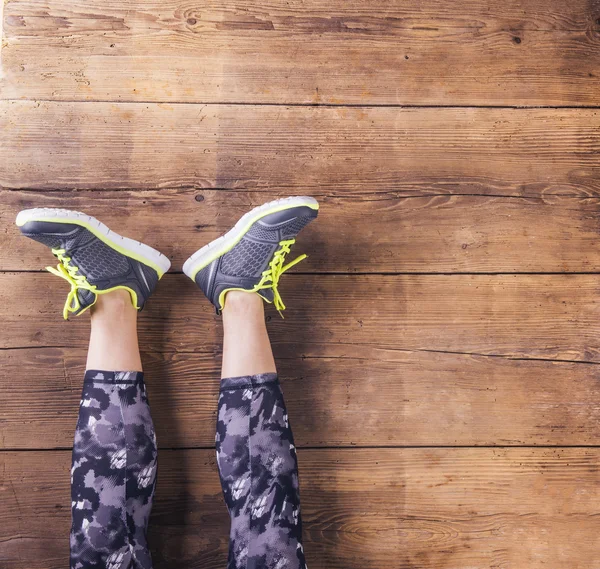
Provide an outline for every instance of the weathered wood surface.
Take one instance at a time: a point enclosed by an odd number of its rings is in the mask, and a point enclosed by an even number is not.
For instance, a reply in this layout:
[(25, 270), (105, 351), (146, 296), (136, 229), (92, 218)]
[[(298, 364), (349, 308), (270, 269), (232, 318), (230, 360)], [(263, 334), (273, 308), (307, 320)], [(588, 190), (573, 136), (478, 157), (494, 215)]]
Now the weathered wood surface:
[[(440, 353), (406, 352), (389, 349), (329, 345), (322, 348), (313, 347), (301, 357), (290, 347), (278, 350), (278, 366), (297, 446), (383, 446), (551, 445), (591, 445), (600, 443), (600, 366)], [(0, 407), (2, 411), (1, 448), (66, 448), (72, 445), (85, 362), (85, 349), (34, 348), (3, 351), (3, 372), (0, 376)], [(197, 353), (143, 354), (146, 378), (159, 445), (163, 448), (213, 446), (221, 358), (210, 353)]]
[[(590, 569), (599, 558), (597, 536), (600, 531), (600, 489), (598, 469), (599, 449), (364, 449), (360, 450), (323, 449), (299, 451), (307, 562), (310, 567), (332, 569), (379, 569), (384, 566), (396, 569), (445, 569), (449, 567), (515, 567), (533, 569)], [(222, 569), (226, 564), (228, 518), (222, 499), (213, 450), (164, 451), (160, 456), (159, 480), (149, 535), (156, 568)], [(63, 569), (68, 561), (68, 536), (70, 512), (69, 483), (70, 452), (1, 453), (0, 539), (3, 544), (2, 569)]]
[[(302, 232), (295, 250), (309, 253), (309, 258), (297, 268), (303, 272), (393, 273), (412, 272), (440, 273), (515, 272), (591, 272), (600, 270), (600, 238), (598, 234), (599, 198), (548, 195), (535, 198), (448, 195), (401, 197), (385, 194), (374, 196), (367, 193), (345, 197), (322, 197), (319, 219)], [(250, 208), (283, 194), (186, 189), (153, 191), (0, 191), (0, 224), (6, 228), (0, 235), (0, 270), (39, 270), (53, 260), (46, 247), (23, 238), (13, 222), (19, 210), (32, 207), (67, 207), (93, 215), (123, 234), (153, 245), (172, 260), (172, 270), (179, 271), (189, 255), (227, 230)]]
[(466, 105), (539, 105), (562, 106), (598, 105), (600, 101), (600, 6), (596, 0), (531, 0), (496, 3), (490, 0), (402, 2), (349, 0), (272, 1), (261, 4), (237, 1), (192, 3), (170, 0), (163, 2), (110, 1), (96, 0), (83, 4), (60, 0), (11, 0), (5, 4), (2, 97), (38, 99), (337, 104)]
[[(298, 275), (287, 273), (279, 286), (287, 308), (285, 321), (269, 309), (271, 339), (275, 345), (292, 347), (298, 357), (319, 346), (345, 345), (357, 351), (364, 346), (406, 350), (458, 352), (462, 353), (599, 362), (600, 308), (598, 301), (599, 275), (404, 275), (400, 276)], [(34, 347), (86, 347), (88, 339), (88, 317), (75, 318), (70, 322), (63, 321), (60, 315), (68, 287), (53, 275), (36, 273), (2, 273), (0, 277), (0, 320), (3, 325), (1, 348)], [(182, 274), (164, 276), (151, 301), (140, 315), (139, 333), (141, 344), (147, 352), (198, 351), (215, 353), (221, 341), (220, 319), (192, 281)]]
[[(600, 441), (600, 276), (599, 272), (600, 152), (600, 0), (421, 2), (293, 0), (262, 3), (121, 1), (7, 0), (0, 9), (0, 349), (0, 569), (63, 569), (68, 563), (70, 445), (78, 407), (89, 325), (87, 316), (64, 323), (59, 316), (67, 289), (62, 281), (38, 271), (52, 260), (43, 246), (22, 239), (13, 224), (18, 209), (52, 205), (82, 210), (167, 253), (176, 272), (189, 254), (225, 230), (250, 207), (282, 195), (309, 194), (322, 201), (320, 220), (304, 231), (296, 248), (311, 257), (283, 279), (281, 290), (289, 309), (283, 322), (271, 309), (269, 327), (298, 446), (308, 562), (311, 569), (594, 569), (600, 561), (600, 474)], [(219, 371), (221, 323), (210, 306), (185, 275), (167, 275), (140, 318), (140, 337), (161, 452), (159, 484), (150, 533), (156, 568), (221, 569), (225, 566), (228, 523), (212, 451)]]
[(600, 193), (598, 156), (600, 152), (600, 111), (592, 109), (434, 109), (286, 107), (257, 106), (79, 103), (0, 101), (0, 186), (7, 188), (69, 189), (150, 189), (186, 186), (318, 195), (387, 194), (416, 195), (436, 193), (456, 193), (534, 196), (549, 194), (596, 196)]

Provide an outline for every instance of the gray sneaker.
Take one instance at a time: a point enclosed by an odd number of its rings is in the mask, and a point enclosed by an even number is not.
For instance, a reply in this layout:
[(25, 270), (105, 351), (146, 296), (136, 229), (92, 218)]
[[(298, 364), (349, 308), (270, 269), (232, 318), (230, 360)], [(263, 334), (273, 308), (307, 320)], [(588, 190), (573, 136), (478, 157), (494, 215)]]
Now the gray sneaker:
[(229, 232), (200, 249), (187, 260), (183, 267), (184, 273), (196, 283), (216, 308), (218, 315), (224, 307), (226, 293), (232, 290), (240, 290), (257, 293), (266, 301), (273, 304), (281, 312), (285, 308), (278, 291), (279, 279), (283, 273), (306, 257), (302, 255), (284, 266), (285, 258), (294, 242), (296, 235), (309, 223), (317, 217), (319, 206), (317, 201), (310, 197), (290, 197), (267, 203), (246, 213)]
[(66, 280), (71, 286), (63, 311), (64, 318), (68, 319), (69, 314), (80, 314), (95, 303), (98, 295), (118, 289), (126, 289), (130, 294), (132, 303), (137, 309), (141, 309), (162, 276), (171, 266), (167, 257), (149, 246), (119, 235), (94, 218), (83, 213), (63, 209), (37, 208), (21, 211), (15, 220), (22, 234), (49, 247), (59, 261), (57, 268), (47, 267), (49, 272)]

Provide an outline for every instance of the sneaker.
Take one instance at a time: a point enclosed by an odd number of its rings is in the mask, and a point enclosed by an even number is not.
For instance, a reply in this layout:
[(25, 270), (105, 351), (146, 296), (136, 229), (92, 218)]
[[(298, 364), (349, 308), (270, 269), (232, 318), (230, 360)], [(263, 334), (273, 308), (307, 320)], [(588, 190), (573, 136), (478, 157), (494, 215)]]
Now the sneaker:
[(184, 273), (195, 282), (213, 304), (219, 315), (223, 309), (227, 292), (237, 290), (257, 293), (266, 301), (274, 304), (280, 314), (286, 308), (277, 289), (281, 275), (307, 256), (302, 255), (284, 266), (285, 258), (294, 242), (296, 235), (309, 223), (317, 217), (319, 206), (317, 201), (310, 197), (291, 197), (267, 203), (246, 213), (229, 232), (200, 249), (187, 260), (183, 267)]
[(46, 267), (49, 272), (66, 280), (71, 286), (63, 311), (64, 318), (68, 319), (69, 314), (79, 315), (95, 304), (98, 295), (118, 289), (126, 289), (130, 294), (132, 303), (139, 311), (156, 287), (159, 280), (170, 267), (170, 262), (167, 257), (149, 246), (119, 235), (94, 218), (83, 213), (62, 209), (36, 208), (21, 211), (17, 216), (16, 223), (22, 234), (49, 247), (59, 262), (56, 268)]

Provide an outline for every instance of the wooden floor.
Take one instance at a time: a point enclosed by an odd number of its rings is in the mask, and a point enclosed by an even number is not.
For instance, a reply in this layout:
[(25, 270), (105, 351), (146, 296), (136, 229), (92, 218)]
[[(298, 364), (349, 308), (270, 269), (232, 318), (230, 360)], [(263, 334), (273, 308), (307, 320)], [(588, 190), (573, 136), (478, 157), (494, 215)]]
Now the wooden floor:
[(86, 317), (63, 323), (64, 283), (41, 270), (53, 260), (42, 246), (22, 239), (13, 224), (17, 210), (37, 205), (82, 209), (125, 234), (162, 250), (174, 264), (140, 319), (140, 336), (161, 453), (159, 481), (150, 532), (156, 569), (225, 569), (228, 521), (220, 490), (213, 447), (220, 353), (220, 320), (180, 269), (186, 256), (224, 231), (248, 208), (281, 196), (307, 193), (321, 201), (320, 218), (303, 232), (296, 249), (311, 256), (283, 279), (282, 295), (289, 307), (285, 321), (269, 310), (270, 329), (298, 446), (308, 565), (312, 569), (597, 569), (600, 561), (600, 0), (405, 0), (208, 0), (196, 3), (177, 0), (6, 0), (0, 3), (0, 359), (0, 569), (64, 569), (68, 564), (70, 446), (77, 414), (89, 323)]

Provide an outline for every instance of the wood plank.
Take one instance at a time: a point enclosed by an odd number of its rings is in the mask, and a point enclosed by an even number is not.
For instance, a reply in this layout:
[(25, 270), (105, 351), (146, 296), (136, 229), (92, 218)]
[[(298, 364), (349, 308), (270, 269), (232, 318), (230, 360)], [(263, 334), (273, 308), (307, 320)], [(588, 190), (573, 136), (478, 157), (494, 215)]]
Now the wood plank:
[(432, 0), (405, 2), (346, 0), (278, 0), (262, 3), (208, 1), (198, 5), (171, 0), (165, 2), (107, 1), (94, 0), (84, 4), (63, 0), (13, 0), (5, 3), (3, 59), (4, 74), (2, 97), (40, 99), (217, 102), (436, 105), (598, 105), (600, 98), (599, 6), (595, 0), (573, 0), (567, 3), (556, 0), (510, 0), (499, 5), (485, 0), (445, 3)]
[[(515, 357), (600, 362), (600, 305), (598, 301), (599, 275), (411, 275), (397, 276), (299, 275), (287, 274), (279, 288), (288, 308), (284, 321), (269, 307), (270, 331), (274, 345), (291, 347), (297, 357), (316, 346), (344, 345), (359, 350), (366, 346), (401, 350), (440, 351)], [(66, 292), (64, 283), (49, 273), (2, 273), (0, 277), (0, 317), (4, 331), (0, 348), (39, 347), (87, 347), (88, 324), (86, 315), (64, 322), (61, 315)], [(192, 281), (182, 274), (164, 276), (157, 291), (140, 316), (139, 333), (143, 350), (155, 352), (182, 351), (217, 353), (221, 340), (220, 319)]]
[[(334, 345), (321, 347), (313, 346), (300, 357), (292, 348), (278, 349), (278, 366), (297, 446), (402, 446), (533, 445), (596, 445), (600, 443), (600, 365), (517, 360), (441, 353), (406, 352), (362, 346), (358, 355), (354, 347)], [(70, 448), (78, 411), (85, 360), (85, 349), (44, 348), (11, 350), (3, 352), (3, 373), (0, 377), (0, 407), (3, 411), (0, 448)], [(213, 446), (221, 358), (205, 353), (143, 354), (148, 388), (159, 445), (163, 448)]]
[(596, 196), (600, 193), (600, 170), (598, 166), (600, 114), (597, 110), (537, 109), (433, 109), (349, 108), (194, 105), (26, 102), (6, 101), (0, 103), (0, 151), (3, 157), (0, 173), (0, 186), (7, 188), (67, 189), (150, 189), (183, 187), (233, 189), (346, 196), (355, 193), (416, 195), (447, 193), (539, 196), (550, 194)]
[[(428, 273), (485, 272), (588, 272), (600, 270), (600, 241), (597, 228), (600, 215), (600, 201), (596, 198), (545, 196), (534, 198), (447, 195), (400, 197), (389, 194), (374, 197), (366, 194), (341, 197), (322, 197), (319, 221), (303, 231), (296, 250), (309, 252), (309, 258), (298, 268), (303, 272), (424, 272)], [(10, 228), (19, 210), (31, 207), (63, 207), (84, 211), (100, 219), (116, 230), (158, 248), (172, 260), (174, 270), (179, 271), (191, 253), (229, 229), (249, 208), (282, 195), (278, 193), (262, 193), (185, 189), (154, 191), (53, 191), (0, 191), (0, 225)], [(0, 235), (0, 270), (38, 270), (53, 260), (43, 245), (23, 240), (15, 226)]]
[[(526, 567), (530, 569), (590, 569), (598, 558), (597, 536), (600, 529), (599, 449), (422, 449), (300, 450), (299, 458), (308, 567), (334, 569), (378, 569), (384, 566), (394, 568), (446, 569), (450, 567)], [(228, 525), (212, 449), (161, 452), (159, 480), (149, 536), (156, 568), (219, 569), (225, 566)], [(67, 564), (70, 509), (69, 490), (69, 452), (2, 452), (0, 554), (5, 569), (61, 569)]]

